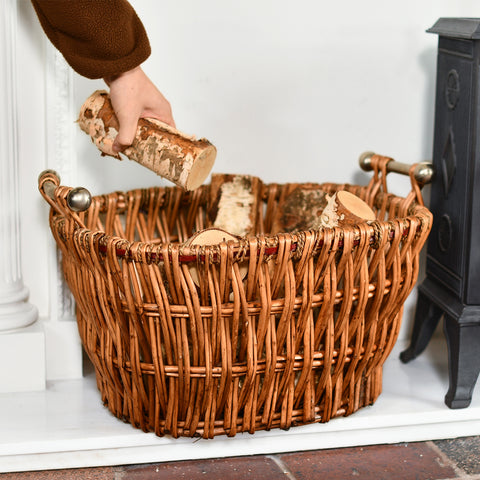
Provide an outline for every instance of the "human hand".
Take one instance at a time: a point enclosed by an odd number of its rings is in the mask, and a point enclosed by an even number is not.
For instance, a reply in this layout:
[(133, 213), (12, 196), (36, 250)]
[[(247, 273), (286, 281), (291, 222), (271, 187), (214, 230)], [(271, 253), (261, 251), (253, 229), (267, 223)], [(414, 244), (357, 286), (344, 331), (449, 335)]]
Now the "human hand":
[(115, 139), (113, 146), (113, 150), (118, 153), (122, 151), (133, 143), (136, 132), (139, 118), (154, 118), (175, 127), (170, 104), (139, 66), (131, 70), (116, 76), (104, 79), (110, 89), (110, 99), (119, 123), (119, 131)]

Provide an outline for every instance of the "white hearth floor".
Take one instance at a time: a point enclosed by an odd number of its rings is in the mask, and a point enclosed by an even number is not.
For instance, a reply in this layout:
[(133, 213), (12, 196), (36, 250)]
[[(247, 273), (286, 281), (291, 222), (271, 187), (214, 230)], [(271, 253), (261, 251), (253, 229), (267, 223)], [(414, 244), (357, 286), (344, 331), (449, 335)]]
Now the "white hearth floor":
[(292, 428), (288, 431), (277, 430), (251, 434), (240, 434), (233, 438), (217, 437), (213, 440), (160, 438), (141, 432), (113, 417), (101, 403), (93, 375), (88, 373), (83, 379), (48, 383), (46, 391), (0, 395), (0, 472), (133, 464), (191, 459), (262, 454), (374, 444), (431, 440), (480, 434), (480, 389), (476, 388), (471, 407), (459, 410), (450, 410), (444, 403), (444, 396), (448, 388), (447, 357), (444, 336), (438, 335), (430, 344), (426, 351), (417, 359), (406, 365), (400, 362), (398, 353), (405, 348), (405, 342), (399, 342), (385, 364), (383, 393), (374, 405), (363, 409), (349, 417), (335, 419), (327, 423)]

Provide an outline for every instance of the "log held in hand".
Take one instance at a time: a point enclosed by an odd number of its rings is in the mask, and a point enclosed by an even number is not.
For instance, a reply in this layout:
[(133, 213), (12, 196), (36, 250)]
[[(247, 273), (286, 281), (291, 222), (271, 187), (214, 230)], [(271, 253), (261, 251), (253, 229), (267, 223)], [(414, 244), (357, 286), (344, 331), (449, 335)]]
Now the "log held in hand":
[[(136, 136), (132, 145), (123, 151), (126, 156), (186, 190), (193, 190), (199, 187), (208, 176), (216, 158), (216, 148), (206, 139), (197, 139), (193, 136), (189, 136), (158, 120), (149, 118), (141, 118), (138, 123)], [(80, 128), (90, 136), (102, 153), (120, 159), (120, 155), (113, 151), (112, 147), (119, 128), (119, 124), (112, 107), (108, 93), (104, 91), (95, 91), (86, 101), (81, 109), (78, 121)]]

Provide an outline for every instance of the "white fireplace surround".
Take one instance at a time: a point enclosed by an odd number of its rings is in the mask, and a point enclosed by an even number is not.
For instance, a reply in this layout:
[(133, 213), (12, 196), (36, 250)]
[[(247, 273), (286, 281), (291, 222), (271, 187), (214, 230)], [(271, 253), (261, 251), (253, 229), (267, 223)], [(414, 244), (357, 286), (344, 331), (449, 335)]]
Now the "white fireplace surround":
[[(0, 225), (1, 244), (0, 263), (0, 358), (2, 366), (0, 370), (0, 392), (37, 390), (45, 388), (45, 379), (79, 378), (82, 374), (82, 354), (75, 323), (73, 301), (61, 277), (57, 250), (48, 235), (48, 214), (32, 181), (45, 166), (62, 172), (62, 176), (68, 181), (75, 171), (74, 122), (72, 72), (59, 53), (43, 41), (38, 48), (30, 49), (35, 30), (30, 38), (26, 35), (34, 14), (29, 2), (13, 0), (1, 0), (0, 18), (2, 34), (0, 65), (2, 104), (6, 106), (0, 113), (1, 156)], [(36, 305), (30, 304), (28, 284), (25, 284), (23, 274), (25, 270), (36, 271), (37, 280), (44, 284), (42, 291), (48, 296), (40, 316)], [(34, 56), (41, 57), (30, 65), (25, 64)], [(37, 94), (34, 101), (28, 96), (31, 89)], [(47, 59), (43, 67), (43, 53)], [(47, 112), (43, 119), (40, 112)], [(37, 134), (31, 134), (32, 128)]]

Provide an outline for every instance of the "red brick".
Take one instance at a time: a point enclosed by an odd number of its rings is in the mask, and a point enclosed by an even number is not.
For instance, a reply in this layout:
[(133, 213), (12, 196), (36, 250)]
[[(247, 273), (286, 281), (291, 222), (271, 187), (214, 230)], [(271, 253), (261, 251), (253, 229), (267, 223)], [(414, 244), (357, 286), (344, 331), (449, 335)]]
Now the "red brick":
[(456, 478), (455, 471), (449, 466), (443, 464), (437, 453), (427, 445), (422, 443), (411, 443), (409, 444), (383, 445), (302, 452), (280, 455), (280, 459), (290, 470), (297, 480), (305, 480), (326, 479), (331, 480), (352, 478), (360, 480), (420, 480), (449, 479)]
[(285, 480), (285, 476), (283, 472), (272, 459), (261, 456), (254, 456), (250, 457), (242, 457), (175, 462), (147, 465), (142, 465), (131, 467), (125, 467), (121, 480), (200, 480), (246, 480), (250, 479), (255, 480), (275, 480), (280, 479)]

